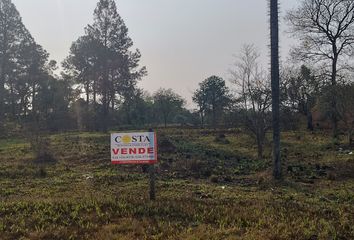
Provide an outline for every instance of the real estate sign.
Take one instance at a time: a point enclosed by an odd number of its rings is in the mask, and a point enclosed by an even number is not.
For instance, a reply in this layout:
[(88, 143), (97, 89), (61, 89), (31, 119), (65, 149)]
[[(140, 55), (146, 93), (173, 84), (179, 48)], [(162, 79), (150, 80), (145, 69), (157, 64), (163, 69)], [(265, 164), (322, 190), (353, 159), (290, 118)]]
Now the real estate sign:
[(135, 133), (115, 133), (111, 134), (111, 160), (113, 164), (153, 164), (157, 162), (157, 145), (156, 134), (153, 132), (139, 132)]

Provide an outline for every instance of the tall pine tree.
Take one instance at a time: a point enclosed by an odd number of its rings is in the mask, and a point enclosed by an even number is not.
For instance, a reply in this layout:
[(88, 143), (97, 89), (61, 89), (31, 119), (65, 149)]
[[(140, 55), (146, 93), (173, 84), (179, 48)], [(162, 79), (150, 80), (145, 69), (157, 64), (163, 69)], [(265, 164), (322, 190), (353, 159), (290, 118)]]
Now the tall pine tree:
[[(68, 82), (59, 82), (53, 73), (53, 62), (48, 61), (49, 55), (41, 46), (37, 44), (22, 22), (20, 15), (15, 6), (10, 0), (0, 0), (0, 127), (7, 121), (23, 122), (23, 120), (29, 121), (38, 120), (38, 117), (45, 118), (49, 116), (49, 112), (53, 113), (53, 101), (50, 106), (46, 101), (47, 96), (54, 94), (54, 86), (63, 86), (66, 92), (65, 96), (72, 91), (68, 87)], [(68, 102), (63, 100), (64, 94), (60, 101), (68, 105)]]
[(96, 102), (96, 95), (99, 96), (100, 103), (101, 129), (106, 132), (109, 124), (109, 109), (115, 110), (118, 95), (123, 100), (129, 98), (134, 91), (137, 81), (147, 73), (145, 67), (139, 68), (139, 63), (141, 55), (139, 50), (132, 51), (133, 42), (128, 35), (128, 29), (117, 11), (116, 5), (114, 0), (100, 0), (94, 12), (94, 23), (85, 27), (85, 35), (81, 37), (72, 45), (70, 54), (64, 63), (65, 70), (75, 78), (77, 82), (83, 86), (86, 94), (87, 103), (89, 102), (90, 92), (93, 92), (94, 102)]
[[(25, 39), (29, 38), (28, 34), (29, 34), (22, 23), (21, 18), (13, 3), (9, 0), (0, 0), (0, 124), (3, 123), (5, 115), (6, 109), (6, 95), (8, 94), (5, 86), (9, 81), (10, 78), (14, 79), (13, 72), (14, 74), (13, 68), (15, 67), (17, 58), (16, 55), (18, 53), (18, 49), (21, 44)], [(13, 85), (12, 83), (9, 84)]]

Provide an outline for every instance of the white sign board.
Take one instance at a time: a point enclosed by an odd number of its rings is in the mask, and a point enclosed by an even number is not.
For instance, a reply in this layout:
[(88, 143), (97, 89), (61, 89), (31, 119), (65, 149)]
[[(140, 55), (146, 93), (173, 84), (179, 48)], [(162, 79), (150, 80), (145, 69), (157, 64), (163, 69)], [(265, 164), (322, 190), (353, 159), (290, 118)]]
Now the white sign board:
[(115, 133), (111, 134), (111, 160), (113, 164), (153, 164), (157, 162), (157, 145), (156, 134), (153, 132), (139, 132), (135, 133)]

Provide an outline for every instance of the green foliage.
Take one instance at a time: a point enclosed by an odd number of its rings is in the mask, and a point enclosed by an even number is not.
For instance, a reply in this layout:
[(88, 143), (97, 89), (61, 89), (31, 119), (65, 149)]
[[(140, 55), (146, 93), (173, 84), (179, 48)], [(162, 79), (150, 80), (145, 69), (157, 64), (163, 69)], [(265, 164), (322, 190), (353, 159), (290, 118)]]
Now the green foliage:
[(70, 82), (63, 80), (61, 81), (53, 74), (57, 67), (55, 61), (49, 61), (49, 54), (37, 43), (23, 24), (20, 16), (13, 3), (9, 0), (2, 0), (0, 3), (0, 40), (1, 44), (0, 51), (0, 130), (6, 130), (7, 132), (16, 131), (16, 129), (3, 128), (12, 124), (22, 125), (31, 122), (31, 123), (40, 121), (43, 128), (48, 128), (52, 130), (63, 129), (67, 129), (69, 117), (67, 113), (72, 91)]
[(228, 88), (225, 83), (225, 81), (221, 78), (216, 76), (212, 76), (199, 84), (199, 89), (196, 90), (193, 97), (193, 101), (198, 105), (201, 118), (201, 125), (203, 125), (205, 116), (211, 115), (212, 124), (215, 128), (219, 122), (220, 118), (224, 113), (224, 112), (231, 102), (231, 96)]
[[(291, 111), (299, 113), (307, 117), (307, 129), (312, 131), (314, 130), (312, 113), (316, 103), (318, 101), (323, 83), (321, 83), (322, 78), (315, 77), (311, 70), (307, 66), (302, 65), (300, 69), (294, 72), (288, 71), (283, 78), (282, 85), (282, 101), (283, 107), (287, 113), (287, 114), (291, 114)], [(281, 116), (286, 119), (283, 122), (287, 120), (285, 116)], [(295, 120), (294, 118), (292, 122)]]
[(166, 128), (168, 122), (169, 122), (180, 113), (183, 112), (183, 105), (185, 104), (185, 100), (171, 89), (164, 89), (160, 88), (153, 96), (154, 106), (155, 110), (161, 117)]
[(102, 130), (106, 131), (109, 125), (109, 118), (110, 108), (114, 111), (119, 98), (123, 99), (125, 105), (131, 104), (137, 82), (146, 74), (146, 67), (139, 68), (139, 63), (141, 55), (139, 50), (131, 50), (133, 43), (131, 39), (128, 35), (128, 29), (117, 11), (115, 1), (111, 0), (100, 0), (94, 12), (94, 23), (85, 27), (85, 35), (80, 37), (77, 41), (72, 44), (69, 55), (63, 64), (67, 75), (74, 79), (84, 90), (86, 95), (86, 102), (89, 106), (91, 94), (93, 99), (92, 104), (96, 119), (94, 119), (96, 125), (99, 125)]

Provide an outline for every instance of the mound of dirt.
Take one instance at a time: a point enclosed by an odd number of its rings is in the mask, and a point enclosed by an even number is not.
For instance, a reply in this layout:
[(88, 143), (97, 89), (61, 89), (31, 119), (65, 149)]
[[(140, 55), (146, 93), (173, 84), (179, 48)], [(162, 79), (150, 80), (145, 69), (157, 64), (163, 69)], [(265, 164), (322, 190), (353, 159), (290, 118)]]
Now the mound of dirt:
[(177, 149), (177, 148), (170, 139), (166, 138), (167, 137), (162, 137), (158, 144), (158, 148), (160, 152), (175, 153)]

